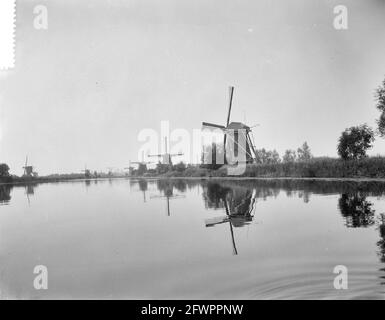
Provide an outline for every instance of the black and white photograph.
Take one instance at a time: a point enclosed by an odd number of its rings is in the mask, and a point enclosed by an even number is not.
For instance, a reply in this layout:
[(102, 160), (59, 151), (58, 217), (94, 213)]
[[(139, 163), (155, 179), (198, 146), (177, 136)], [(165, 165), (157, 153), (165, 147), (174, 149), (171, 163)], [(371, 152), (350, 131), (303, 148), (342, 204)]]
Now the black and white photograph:
[[(0, 300), (145, 300), (137, 311), (137, 320), (144, 316), (231, 315), (241, 319), (245, 308), (240, 301), (271, 300), (384, 300), (385, 292), (385, 1), (381, 0), (80, 0), (0, 0)], [(161, 301), (190, 300), (183, 310)], [(201, 301), (217, 301), (212, 305)]]

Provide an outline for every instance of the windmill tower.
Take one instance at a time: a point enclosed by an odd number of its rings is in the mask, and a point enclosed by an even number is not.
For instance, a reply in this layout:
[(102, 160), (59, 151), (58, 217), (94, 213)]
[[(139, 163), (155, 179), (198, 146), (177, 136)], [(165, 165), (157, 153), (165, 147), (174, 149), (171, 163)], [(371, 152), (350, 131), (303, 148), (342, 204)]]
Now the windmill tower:
[(229, 101), (227, 117), (226, 125), (220, 125), (206, 122), (202, 122), (202, 129), (206, 128), (215, 129), (219, 129), (223, 131), (224, 137), (224, 142), (223, 142), (225, 161), (232, 155), (237, 159), (239, 152), (244, 152), (246, 157), (246, 163), (250, 163), (255, 162), (256, 153), (252, 137), (252, 128), (241, 122), (230, 122), (230, 119), (232, 107), (232, 103), (234, 91), (234, 87), (230, 86), (229, 89)]
[(165, 152), (162, 154), (148, 155), (148, 157), (157, 157), (162, 159), (161, 163), (163, 164), (172, 166), (173, 165), (172, 161), (172, 157), (177, 156), (181, 156), (184, 154), (180, 152), (179, 153), (173, 154), (168, 153), (167, 137), (164, 137), (165, 148)]
[(28, 165), (28, 154), (26, 157), (25, 164), (22, 168), (24, 169), (23, 176), (24, 177), (32, 177), (37, 176), (37, 173), (33, 171), (33, 167), (34, 168), (32, 165)]

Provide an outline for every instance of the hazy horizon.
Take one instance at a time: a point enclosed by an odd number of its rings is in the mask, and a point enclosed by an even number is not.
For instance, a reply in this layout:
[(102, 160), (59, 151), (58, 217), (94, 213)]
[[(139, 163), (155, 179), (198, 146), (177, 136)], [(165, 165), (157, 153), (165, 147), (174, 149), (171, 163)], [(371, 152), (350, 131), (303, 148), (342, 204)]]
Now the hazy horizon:
[[(141, 143), (136, 137), (143, 128), (151, 128), (160, 132), (160, 121), (168, 120), (172, 129), (200, 129), (202, 121), (224, 124), (226, 120), (228, 85), (235, 86), (232, 120), (261, 125), (253, 129), (257, 148), (275, 149), (282, 155), (286, 149), (296, 149), (306, 140), (315, 156), (336, 156), (337, 139), (345, 128), (366, 123), (374, 128), (379, 114), (375, 107), (374, 92), (385, 77), (385, 43), (381, 37), (385, 29), (385, 1), (375, 0), (362, 2), (344, 1), (349, 11), (349, 30), (338, 31), (333, 28), (333, 9), (340, 1), (277, 0), (251, 1), (186, 1), (176, 0), (154, 1), (92, 0), (80, 1), (39, 1), (17, 2), (16, 62), (14, 70), (0, 72), (0, 161), (9, 164), (12, 174), (21, 174), (26, 155), (40, 174), (80, 172), (86, 164), (89, 169), (107, 171), (108, 167), (127, 167), (129, 160), (136, 160)], [(35, 30), (33, 26), (33, 7), (39, 3), (48, 7), (48, 30)], [(377, 138), (370, 155), (385, 154), (385, 139)]]

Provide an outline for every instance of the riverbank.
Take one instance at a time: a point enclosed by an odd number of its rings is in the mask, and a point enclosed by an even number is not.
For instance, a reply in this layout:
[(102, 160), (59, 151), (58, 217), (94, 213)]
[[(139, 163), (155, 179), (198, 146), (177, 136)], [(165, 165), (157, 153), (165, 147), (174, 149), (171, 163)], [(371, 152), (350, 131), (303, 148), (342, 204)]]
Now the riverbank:
[[(345, 160), (334, 158), (329, 158), (323, 157), (321, 158), (314, 158), (310, 160), (301, 162), (292, 162), (269, 164), (248, 164), (243, 173), (236, 178), (329, 178), (335, 179), (339, 178), (348, 179), (366, 178), (385, 179), (385, 157), (371, 157), (354, 160)], [(157, 176), (168, 177), (229, 177), (228, 172), (228, 166), (223, 166), (216, 170), (199, 166), (188, 166), (184, 171), (173, 170)]]
[(0, 178), (0, 185), (10, 184), (13, 185), (24, 185), (33, 184), (46, 183), (50, 183), (69, 181), (76, 181), (80, 180), (83, 181), (102, 180), (117, 179), (128, 178), (125, 176), (102, 176), (89, 178), (85, 178), (84, 174), (65, 174), (61, 175), (53, 175), (37, 177), (25, 177), (11, 176), (3, 178)]
[[(273, 180), (280, 179), (288, 179), (292, 180), (299, 179), (331, 181), (385, 181), (385, 157), (369, 157), (364, 159), (354, 160), (344, 160), (333, 158), (314, 158), (305, 162), (292, 162), (272, 164), (248, 164), (242, 174), (238, 176), (228, 176), (228, 165), (215, 170), (209, 168), (196, 165), (189, 165), (183, 170), (177, 170), (173, 169), (165, 173), (157, 174), (154, 169), (141, 175), (132, 175), (129, 178), (149, 179), (209, 179), (214, 178), (242, 180), (247, 179)], [(77, 174), (60, 174), (38, 177), (23, 177), (11, 176), (0, 179), (0, 184), (26, 184), (80, 180), (113, 179), (118, 179), (127, 178), (127, 176), (103, 176), (91, 178), (85, 178), (83, 173)]]

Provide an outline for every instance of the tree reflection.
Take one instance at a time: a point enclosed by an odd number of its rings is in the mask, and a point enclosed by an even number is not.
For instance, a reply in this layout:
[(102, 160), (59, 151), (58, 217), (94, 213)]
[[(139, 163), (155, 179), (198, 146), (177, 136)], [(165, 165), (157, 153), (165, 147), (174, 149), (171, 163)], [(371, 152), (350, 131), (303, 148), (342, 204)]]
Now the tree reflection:
[(373, 225), (375, 222), (375, 210), (372, 209), (372, 203), (366, 200), (366, 195), (358, 192), (353, 194), (342, 194), (338, 202), (338, 206), (341, 213), (345, 220), (345, 226), (355, 228), (362, 227), (367, 227)]
[(385, 215), (383, 214), (381, 214), (381, 220), (379, 226), (380, 239), (377, 243), (378, 248), (379, 248), (378, 254), (381, 262), (385, 263)]
[(4, 205), (8, 204), (11, 199), (11, 194), (12, 186), (8, 185), (0, 185), (0, 205)]

